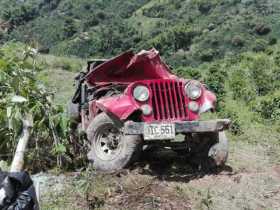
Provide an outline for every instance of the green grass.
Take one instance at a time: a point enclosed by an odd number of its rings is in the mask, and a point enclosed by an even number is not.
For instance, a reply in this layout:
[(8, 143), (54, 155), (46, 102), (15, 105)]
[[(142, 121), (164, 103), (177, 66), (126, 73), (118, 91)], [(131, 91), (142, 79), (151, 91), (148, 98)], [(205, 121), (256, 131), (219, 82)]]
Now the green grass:
[(73, 95), (75, 90), (74, 83), (74, 78), (77, 74), (79, 72), (85, 67), (86, 61), (78, 58), (70, 57), (58, 57), (50, 55), (39, 55), (38, 61), (42, 66), (43, 70), (39, 73), (38, 78), (41, 81), (46, 84), (49, 89), (53, 91), (54, 95), (54, 102), (65, 107), (66, 107), (68, 103), (71, 99)]
[(72, 72), (77, 72), (81, 71), (84, 65), (86, 65), (85, 61), (83, 59), (75, 57), (60, 57), (52, 55), (39, 55), (37, 59), (39, 63), (48, 69), (59, 69)]

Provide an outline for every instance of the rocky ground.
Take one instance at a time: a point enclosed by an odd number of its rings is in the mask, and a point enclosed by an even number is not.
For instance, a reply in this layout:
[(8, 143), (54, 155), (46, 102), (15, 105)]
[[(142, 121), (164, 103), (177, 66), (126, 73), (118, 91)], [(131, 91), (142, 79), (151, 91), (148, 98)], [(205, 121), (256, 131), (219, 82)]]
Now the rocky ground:
[(231, 150), (227, 166), (216, 172), (211, 172), (201, 171), (192, 167), (186, 159), (178, 156), (174, 153), (166, 152), (155, 152), (145, 155), (145, 159), (138, 163), (131, 169), (112, 174), (100, 174), (90, 170), (79, 172), (66, 173), (59, 175), (55, 175), (52, 173), (42, 173), (33, 176), (36, 183), (40, 182), (40, 190), (41, 194), (40, 199), (42, 209), (62, 210), (71, 209), (99, 209), (103, 210), (120, 209), (162, 209), (166, 210), (179, 209), (212, 209), (219, 210), (229, 209), (233, 210), (237, 209), (256, 210), (275, 210), (280, 209), (280, 164), (278, 155), (280, 150), (277, 145), (268, 145), (264, 143), (253, 144), (238, 141), (231, 143)]

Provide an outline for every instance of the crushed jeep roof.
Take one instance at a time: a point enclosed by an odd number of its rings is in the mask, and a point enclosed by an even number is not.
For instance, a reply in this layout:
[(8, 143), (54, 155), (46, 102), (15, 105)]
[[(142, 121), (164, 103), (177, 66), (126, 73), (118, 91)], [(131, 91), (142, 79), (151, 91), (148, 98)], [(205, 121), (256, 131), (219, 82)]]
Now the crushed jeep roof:
[(144, 80), (155, 79), (173, 79), (178, 78), (172, 74), (169, 68), (161, 59), (157, 50), (153, 49), (152, 50), (146, 51), (142, 50), (139, 54), (135, 54), (131, 51), (126, 52), (118, 56), (111, 59), (96, 67), (91, 69), (90, 70), (86, 77), (87, 82), (91, 84), (100, 83), (127, 83)]

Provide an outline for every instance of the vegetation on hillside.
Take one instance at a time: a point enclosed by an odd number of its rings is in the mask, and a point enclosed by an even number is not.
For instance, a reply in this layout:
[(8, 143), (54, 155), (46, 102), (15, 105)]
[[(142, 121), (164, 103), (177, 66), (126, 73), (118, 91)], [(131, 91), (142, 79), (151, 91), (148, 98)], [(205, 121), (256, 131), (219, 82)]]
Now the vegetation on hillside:
[(280, 71), (279, 58), (279, 47), (278, 45), (263, 52), (248, 52), (218, 60), (209, 64), (202, 64), (195, 68), (187, 67), (181, 67), (176, 70), (177, 74), (184, 77), (198, 79), (204, 81), (210, 89), (216, 93), (218, 98), (217, 113), (218, 117), (224, 117), (231, 118), (233, 122), (231, 128), (232, 133), (238, 135), (245, 133), (249, 129), (259, 124), (274, 125), (279, 132), (279, 113), (280, 109), (279, 102), (279, 89), (280, 85), (279, 76)]
[(258, 52), (263, 51), (269, 46), (277, 43), (280, 32), (279, 28), (280, 4), (278, 0), (194, 0), (132, 0), (128, 1), (114, 0), (80, 0), (76, 1), (66, 0), (41, 0), (37, 1), (31, 0), (20, 1), (14, 0), (2, 0), (0, 4), (0, 19), (9, 23), (8, 32), (0, 36), (2, 41), (14, 39), (24, 42), (37, 42), (41, 51), (61, 55), (76, 55), (82, 57), (108, 57), (129, 49), (140, 50), (155, 47), (163, 54), (167, 61), (175, 67), (184, 66), (196, 66), (204, 62), (208, 62), (222, 58), (226, 55), (238, 54), (245, 51), (253, 51)]
[[(65, 106), (73, 93), (72, 80), (75, 74), (87, 62), (82, 58), (97, 57), (110, 57), (127, 50), (132, 49), (136, 51), (153, 47), (159, 50), (165, 61), (173, 67), (173, 71), (180, 76), (203, 81), (218, 96), (217, 113), (207, 113), (201, 118), (231, 118), (232, 124), (228, 133), (231, 145), (229, 164), (221, 176), (205, 176), (205, 172), (193, 169), (185, 159), (155, 156), (156, 162), (145, 155), (137, 167), (126, 174), (99, 176), (89, 170), (70, 176), (70, 181), (65, 178), (54, 177), (56, 185), (50, 184), (48, 178), (44, 180), (47, 186), (42, 205), (42, 209), (85, 208), (142, 208), (153, 208), (174, 202), (174, 206), (190, 205), (196, 209), (242, 209), (277, 208), (279, 197), (277, 182), (279, 177), (280, 89), (280, 45), (278, 41), (280, 33), (280, 2), (275, 0), (92, 0), (0, 0), (0, 46), (0, 83), (0, 158), (9, 161), (15, 149), (16, 141), (21, 129), (21, 119), (25, 113), (31, 113), (34, 119), (34, 127), (27, 157), (27, 168), (37, 171), (52, 168), (58, 164), (69, 162), (74, 169), (83, 157), (73, 151), (72, 143), (68, 141), (68, 120), (65, 116)], [(33, 49), (20, 44), (8, 43), (13, 40), (35, 45), (43, 55), (35, 56)]]

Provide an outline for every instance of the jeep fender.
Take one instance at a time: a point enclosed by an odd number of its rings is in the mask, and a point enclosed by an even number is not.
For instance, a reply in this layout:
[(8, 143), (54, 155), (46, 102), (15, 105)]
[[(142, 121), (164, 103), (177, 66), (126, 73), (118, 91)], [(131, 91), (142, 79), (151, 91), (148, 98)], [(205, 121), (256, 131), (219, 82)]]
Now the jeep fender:
[(109, 115), (112, 114), (122, 121), (127, 119), (132, 113), (140, 109), (139, 105), (135, 102), (133, 98), (132, 98), (127, 95), (119, 95), (115, 96), (103, 98), (102, 98), (96, 101), (96, 106), (101, 110), (104, 112), (108, 113)]
[(201, 105), (199, 113), (200, 114), (210, 111), (210, 110), (214, 110), (215, 108), (216, 102), (217, 100), (215, 94), (210, 91), (205, 89), (203, 96), (203, 98), (201, 102)]

